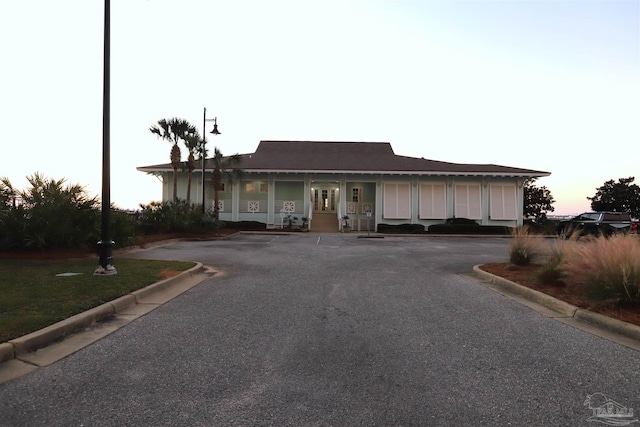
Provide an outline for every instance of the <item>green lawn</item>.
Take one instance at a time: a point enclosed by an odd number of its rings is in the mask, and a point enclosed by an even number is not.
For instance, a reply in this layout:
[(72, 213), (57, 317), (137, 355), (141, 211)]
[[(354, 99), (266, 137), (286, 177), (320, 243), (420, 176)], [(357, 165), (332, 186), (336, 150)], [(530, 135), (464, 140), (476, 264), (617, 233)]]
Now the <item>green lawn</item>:
[[(93, 272), (99, 263), (94, 257), (70, 260), (10, 260), (0, 259), (0, 343), (27, 334), (151, 284), (162, 279), (164, 270), (185, 271), (196, 264), (191, 262), (126, 259), (119, 258), (115, 264), (118, 274), (110, 277), (94, 277)], [(55, 276), (64, 273), (82, 273), (67, 277)]]

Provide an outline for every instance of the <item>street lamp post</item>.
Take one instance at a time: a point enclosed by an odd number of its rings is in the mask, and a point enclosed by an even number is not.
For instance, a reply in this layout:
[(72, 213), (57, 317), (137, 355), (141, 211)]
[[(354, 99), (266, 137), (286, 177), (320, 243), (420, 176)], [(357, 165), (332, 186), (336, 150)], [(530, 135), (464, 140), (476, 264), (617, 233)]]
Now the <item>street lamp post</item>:
[(201, 148), (202, 170), (202, 211), (203, 215), (206, 211), (205, 204), (205, 163), (206, 161), (205, 156), (206, 152), (205, 148), (206, 142), (206, 121), (214, 122), (214, 128), (210, 133), (214, 135), (219, 135), (220, 133), (217, 127), (217, 116), (212, 119), (206, 119), (206, 108), (205, 106), (203, 116), (203, 139)]
[(104, 0), (104, 37), (103, 68), (103, 136), (102, 187), (101, 226), (101, 239), (98, 243), (100, 255), (99, 261), (99, 265), (94, 272), (94, 276), (107, 276), (116, 275), (117, 271), (113, 265), (112, 254), (112, 248), (114, 244), (111, 238), (110, 165), (110, 0)]

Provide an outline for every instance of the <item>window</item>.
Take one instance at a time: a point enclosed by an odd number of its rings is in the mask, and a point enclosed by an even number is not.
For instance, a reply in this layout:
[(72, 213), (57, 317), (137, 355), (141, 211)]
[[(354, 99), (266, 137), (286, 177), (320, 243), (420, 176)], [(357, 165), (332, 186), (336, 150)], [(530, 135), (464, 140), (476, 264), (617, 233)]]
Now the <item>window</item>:
[(491, 219), (498, 220), (517, 220), (517, 209), (516, 186), (513, 184), (492, 184), (490, 187), (490, 213)]
[(579, 215), (576, 219), (576, 220), (581, 221), (596, 221), (600, 218), (600, 214), (596, 213), (586, 213)]
[(422, 219), (443, 219), (447, 217), (446, 185), (443, 183), (434, 183), (432, 184), (421, 184), (420, 187), (419, 217)]
[(358, 203), (362, 201), (362, 188), (353, 188), (352, 191), (352, 200), (350, 201)]
[(411, 219), (411, 200), (410, 183), (384, 183), (384, 196), (383, 217), (391, 219)]
[(622, 221), (631, 221), (631, 218), (629, 214), (623, 213), (605, 213), (607, 214), (603, 214), (603, 221), (609, 221), (613, 222)]
[(268, 191), (268, 183), (265, 181), (258, 181), (254, 182), (244, 182), (244, 192), (247, 193), (256, 193), (254, 192), (267, 193)]
[(454, 214), (456, 218), (482, 219), (481, 198), (481, 191), (480, 184), (457, 184), (455, 187), (455, 197)]

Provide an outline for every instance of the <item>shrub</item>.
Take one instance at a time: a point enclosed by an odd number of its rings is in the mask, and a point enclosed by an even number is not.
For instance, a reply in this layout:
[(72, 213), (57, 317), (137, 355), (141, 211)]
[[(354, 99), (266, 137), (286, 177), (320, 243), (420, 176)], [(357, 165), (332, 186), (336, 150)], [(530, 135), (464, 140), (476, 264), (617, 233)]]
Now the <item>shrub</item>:
[(202, 232), (219, 228), (209, 213), (202, 213), (201, 205), (191, 204), (179, 199), (177, 202), (152, 202), (148, 205), (140, 204), (141, 211), (137, 213), (136, 220), (138, 228), (145, 234), (163, 233), (172, 232)]
[(516, 265), (528, 265), (535, 262), (544, 252), (543, 245), (540, 238), (530, 233), (526, 226), (518, 228), (513, 230), (513, 238), (510, 244), (510, 262)]
[(484, 226), (476, 224), (433, 224), (428, 227), (428, 232), (435, 234), (462, 234), (485, 235), (508, 235), (512, 233), (512, 228), (504, 226)]
[(25, 216), (26, 214), (25, 210), (20, 206), (16, 208), (0, 208), (0, 250), (10, 250), (22, 247), (24, 231), (26, 220)]
[(479, 226), (479, 224), (475, 220), (464, 218), (449, 218), (446, 220), (446, 224), (453, 225), (464, 225)]
[(635, 236), (613, 236), (609, 238), (601, 237), (589, 241), (576, 247), (567, 262), (566, 271), (579, 283), (584, 287), (587, 297), (600, 302), (608, 302), (627, 303), (640, 301), (640, 240)]
[(222, 221), (221, 226), (226, 228), (244, 230), (263, 230), (268, 226), (264, 223), (256, 221), (239, 221), (235, 222), (229, 221)]
[[(21, 249), (40, 250), (60, 248), (82, 248), (94, 242), (96, 222), (98, 217), (97, 199), (89, 197), (81, 186), (65, 184), (65, 179), (56, 180), (47, 178), (37, 173), (27, 178), (31, 187), (23, 191), (11, 190), (14, 198), (14, 203), (4, 203), (0, 221), (0, 233), (3, 237), (0, 243), (2, 249)], [(8, 179), (3, 179), (3, 187), (5, 191), (11, 187)], [(21, 200), (20, 204), (15, 204), (16, 196)]]
[(390, 224), (378, 224), (377, 231), (381, 233), (393, 233), (416, 234), (420, 234), (425, 232), (424, 226), (420, 224), (411, 224), (407, 223), (398, 225)]
[(112, 208), (111, 215), (111, 225), (112, 237), (117, 247), (123, 247), (132, 246), (137, 243), (136, 225), (134, 215), (129, 212)]

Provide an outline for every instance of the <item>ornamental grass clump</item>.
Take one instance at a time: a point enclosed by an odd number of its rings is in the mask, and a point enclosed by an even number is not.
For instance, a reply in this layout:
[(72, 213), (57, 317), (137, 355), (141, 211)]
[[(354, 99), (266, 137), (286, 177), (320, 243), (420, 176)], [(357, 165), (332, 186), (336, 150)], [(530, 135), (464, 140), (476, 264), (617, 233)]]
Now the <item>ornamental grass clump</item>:
[(556, 286), (561, 286), (565, 285), (563, 280), (566, 276), (565, 268), (567, 259), (575, 243), (574, 241), (561, 240), (557, 240), (550, 246), (550, 254), (546, 262), (542, 264), (537, 276), (538, 280), (543, 283)]
[(544, 252), (543, 244), (539, 236), (530, 233), (528, 227), (524, 227), (516, 228), (513, 232), (513, 238), (510, 245), (510, 263), (521, 266), (533, 264)]
[(595, 301), (603, 303), (640, 303), (640, 239), (633, 235), (627, 236), (622, 235), (608, 238), (601, 237), (576, 246), (566, 264), (566, 272), (584, 287), (586, 296)]

